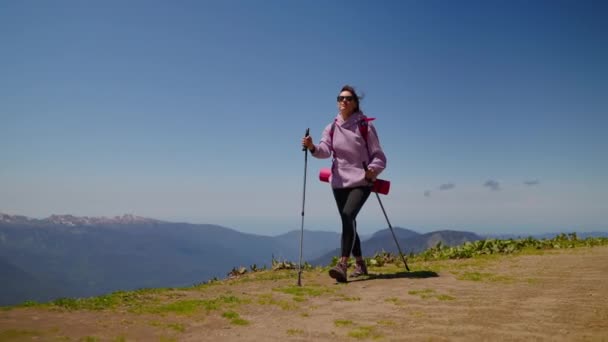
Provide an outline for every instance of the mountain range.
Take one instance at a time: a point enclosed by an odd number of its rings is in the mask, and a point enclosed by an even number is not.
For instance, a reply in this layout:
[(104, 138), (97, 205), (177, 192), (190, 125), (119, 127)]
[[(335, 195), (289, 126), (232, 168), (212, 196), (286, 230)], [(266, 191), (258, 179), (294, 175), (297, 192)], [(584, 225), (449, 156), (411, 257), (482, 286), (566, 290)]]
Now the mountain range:
[[(214, 277), (223, 278), (234, 266), (270, 266), (272, 259), (295, 261), (299, 260), (300, 231), (292, 231), (276, 236), (268, 236), (244, 233), (230, 228), (209, 224), (194, 224), (169, 222), (129, 215), (112, 217), (80, 217), (69, 215), (55, 215), (42, 219), (0, 213), (0, 305), (13, 305), (27, 300), (46, 301), (61, 297), (87, 297), (116, 291), (152, 287), (176, 287), (187, 286), (206, 281)], [(405, 253), (418, 252), (435, 245), (439, 241), (446, 245), (455, 245), (482, 238), (474, 233), (458, 231), (440, 231), (422, 234), (396, 226), (394, 230)], [(308, 231), (304, 232), (303, 259), (314, 265), (327, 265), (333, 256), (339, 256), (340, 236), (338, 232)], [(379, 251), (397, 252), (390, 229), (381, 229), (362, 242), (364, 255), (369, 256)]]

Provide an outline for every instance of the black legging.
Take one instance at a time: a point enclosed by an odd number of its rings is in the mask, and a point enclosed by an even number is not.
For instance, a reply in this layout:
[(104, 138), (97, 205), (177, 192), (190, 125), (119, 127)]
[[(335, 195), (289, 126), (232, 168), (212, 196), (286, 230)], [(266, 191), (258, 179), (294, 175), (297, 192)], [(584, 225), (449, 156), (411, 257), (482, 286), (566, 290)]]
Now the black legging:
[(351, 251), (352, 251), (353, 256), (358, 257), (362, 256), (360, 239), (356, 230), (356, 217), (362, 207), (371, 193), (371, 188), (367, 186), (360, 187), (350, 188), (333, 189), (333, 192), (341, 218), (342, 222), (341, 257), (350, 257)]

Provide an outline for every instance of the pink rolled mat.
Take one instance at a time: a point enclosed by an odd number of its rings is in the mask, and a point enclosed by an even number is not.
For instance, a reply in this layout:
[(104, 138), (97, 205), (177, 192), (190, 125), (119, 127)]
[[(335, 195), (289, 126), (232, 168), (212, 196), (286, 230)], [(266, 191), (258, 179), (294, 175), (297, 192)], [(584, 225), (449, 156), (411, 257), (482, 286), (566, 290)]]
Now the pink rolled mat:
[[(390, 181), (388, 181), (380, 179), (376, 179), (373, 186), (372, 191), (377, 193), (386, 195), (389, 193), (390, 189)], [(329, 182), (331, 177), (331, 169), (329, 168), (322, 168), (320, 171), (319, 175), (319, 179), (323, 182)]]

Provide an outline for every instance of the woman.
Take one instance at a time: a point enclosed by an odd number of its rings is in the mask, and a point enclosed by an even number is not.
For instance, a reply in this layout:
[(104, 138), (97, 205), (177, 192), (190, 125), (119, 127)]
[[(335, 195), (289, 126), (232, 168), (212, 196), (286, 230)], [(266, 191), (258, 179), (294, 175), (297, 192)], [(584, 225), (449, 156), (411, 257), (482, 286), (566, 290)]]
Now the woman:
[(333, 156), (331, 184), (342, 223), (341, 252), (340, 262), (328, 272), (330, 276), (340, 282), (347, 282), (347, 275), (348, 260), (352, 252), (356, 260), (356, 265), (351, 277), (356, 277), (367, 274), (367, 267), (362, 256), (360, 239), (356, 231), (356, 217), (362, 207), (369, 196), (371, 191), (370, 183), (386, 168), (386, 158), (381, 148), (375, 128), (360, 110), (359, 98), (353, 87), (346, 85), (341, 90), (337, 98), (337, 104), (339, 112), (334, 121), (324, 129), (320, 142), (315, 145), (311, 136), (303, 138), (302, 145), (309, 149), (315, 158), (328, 158)]

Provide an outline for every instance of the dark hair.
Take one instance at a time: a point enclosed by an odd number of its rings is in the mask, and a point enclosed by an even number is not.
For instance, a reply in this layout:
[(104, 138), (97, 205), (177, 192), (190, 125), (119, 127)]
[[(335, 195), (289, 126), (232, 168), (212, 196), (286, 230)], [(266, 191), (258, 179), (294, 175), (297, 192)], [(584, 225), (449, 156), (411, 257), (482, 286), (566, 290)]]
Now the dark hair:
[(357, 94), (354, 88), (355, 87), (353, 87), (349, 85), (344, 85), (341, 90), (340, 93), (344, 91), (348, 91), (353, 95), (355, 102), (356, 107), (355, 105), (354, 111), (355, 113), (361, 111), (360, 106), (360, 99), (362, 99), (362, 97), (360, 98)]

